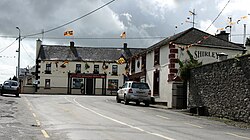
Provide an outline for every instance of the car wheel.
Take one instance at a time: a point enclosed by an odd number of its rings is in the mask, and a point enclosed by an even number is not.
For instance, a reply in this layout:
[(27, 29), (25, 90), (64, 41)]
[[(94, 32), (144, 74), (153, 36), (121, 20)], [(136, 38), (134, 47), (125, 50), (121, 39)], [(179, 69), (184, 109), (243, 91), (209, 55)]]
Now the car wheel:
[(129, 100), (127, 98), (125, 94), (124, 97), (124, 104), (127, 105), (129, 104)]
[(145, 103), (146, 108), (147, 107), (149, 106), (149, 102), (147, 100)]
[(117, 94), (116, 99), (117, 103), (121, 103), (121, 98), (120, 100), (118, 95)]
[(16, 97), (19, 97), (19, 94), (16, 94)]
[(136, 101), (136, 105), (140, 105), (140, 102), (138, 101)]

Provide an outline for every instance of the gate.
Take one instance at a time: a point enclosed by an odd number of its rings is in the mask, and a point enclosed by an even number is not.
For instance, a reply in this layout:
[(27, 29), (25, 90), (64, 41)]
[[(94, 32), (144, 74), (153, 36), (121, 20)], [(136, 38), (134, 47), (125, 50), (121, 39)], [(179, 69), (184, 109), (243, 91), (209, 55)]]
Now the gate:
[(172, 86), (172, 108), (181, 109), (186, 109), (187, 107), (187, 89), (185, 85), (184, 86), (183, 82), (174, 82)]

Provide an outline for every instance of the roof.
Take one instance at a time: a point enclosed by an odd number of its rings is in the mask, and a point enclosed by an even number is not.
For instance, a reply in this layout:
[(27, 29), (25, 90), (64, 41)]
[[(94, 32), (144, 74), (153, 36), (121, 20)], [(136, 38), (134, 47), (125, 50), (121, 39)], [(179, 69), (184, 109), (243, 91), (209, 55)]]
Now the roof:
[(129, 48), (124, 50), (123, 48), (104, 48), (98, 47), (100, 48), (94, 47), (72, 47), (68, 46), (50, 45), (42, 45), (39, 54), (38, 59), (43, 60), (63, 60), (80, 61), (78, 60), (85, 61), (113, 61), (118, 59), (122, 56), (124, 56), (126, 59), (132, 55), (139, 52), (146, 49), (136, 48)]
[(199, 30), (195, 28), (191, 28), (189, 29), (184, 31), (177, 34), (173, 36), (171, 36), (153, 45), (146, 50), (151, 50), (155, 48), (158, 48), (165, 45), (170, 43), (171, 42), (176, 43), (174, 44), (188, 45), (198, 43), (196, 42), (201, 41), (201, 43), (199, 43), (199, 46), (208, 47), (219, 48), (228, 49), (241, 50), (243, 51), (244, 49), (245, 48), (240, 45), (232, 42), (227, 41), (213, 35), (207, 33), (203, 31)]

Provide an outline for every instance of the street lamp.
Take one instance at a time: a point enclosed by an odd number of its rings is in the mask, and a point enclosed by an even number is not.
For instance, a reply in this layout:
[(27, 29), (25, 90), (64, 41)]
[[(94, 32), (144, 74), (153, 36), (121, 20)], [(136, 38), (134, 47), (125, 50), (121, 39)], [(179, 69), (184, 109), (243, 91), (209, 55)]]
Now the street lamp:
[(20, 48), (21, 36), (21, 32), (19, 27), (16, 27), (16, 28), (19, 32), (19, 36), (18, 37), (19, 41), (18, 48), (17, 53), (18, 51), (18, 62), (17, 75), (17, 79), (19, 83), (20, 78), (19, 80), (20, 76), (19, 78), (20, 72)]

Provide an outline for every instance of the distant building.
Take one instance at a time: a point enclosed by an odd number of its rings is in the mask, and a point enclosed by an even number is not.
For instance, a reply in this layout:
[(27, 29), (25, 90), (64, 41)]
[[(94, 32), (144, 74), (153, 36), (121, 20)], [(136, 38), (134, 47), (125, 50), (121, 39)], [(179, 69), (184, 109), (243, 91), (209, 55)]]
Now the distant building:
[(104, 95), (109, 94), (113, 92), (115, 93), (119, 86), (122, 86), (126, 77), (126, 60), (135, 53), (143, 51), (145, 49), (133, 48), (128, 48), (125, 42), (123, 48), (114, 48), (80, 47), (74, 46), (74, 42), (70, 42), (70, 46), (56, 45), (43, 45), (41, 41), (37, 39), (36, 56), (36, 81), (39, 81), (36, 87), (36, 93), (49, 93), (72, 94), (100, 94)]
[(219, 53), (223, 53), (230, 58), (234, 57), (237, 54), (242, 54), (244, 50), (244, 47), (234, 43), (228, 41), (228, 34), (224, 32), (216, 36), (209, 34), (195, 28), (191, 28), (187, 30), (173, 36), (171, 36), (157, 43), (146, 49), (146, 51), (140, 53), (135, 55), (129, 59), (130, 71), (130, 79), (141, 81), (145, 81), (149, 84), (156, 102), (161, 102), (166, 104), (170, 108), (178, 108), (183, 107), (184, 109), (187, 104), (187, 93), (183, 92), (182, 83), (178, 73), (179, 65), (177, 61), (177, 58), (182, 61), (189, 58), (186, 50), (188, 49), (194, 57), (200, 61), (204, 64), (215, 62), (219, 60)]

